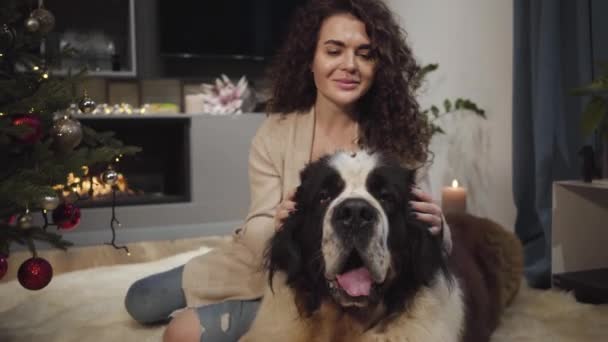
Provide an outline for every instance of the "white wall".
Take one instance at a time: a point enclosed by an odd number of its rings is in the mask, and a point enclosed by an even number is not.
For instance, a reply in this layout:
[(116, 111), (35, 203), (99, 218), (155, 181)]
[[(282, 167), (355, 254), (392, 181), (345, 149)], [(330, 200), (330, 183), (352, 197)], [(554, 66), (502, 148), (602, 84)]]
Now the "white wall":
[(432, 191), (435, 198), (440, 198), (441, 188), (457, 178), (468, 188), (470, 212), (493, 219), (511, 229), (515, 220), (515, 210), (512, 197), (512, 140), (511, 136), (512, 82), (512, 0), (387, 0), (387, 4), (397, 13), (418, 61), (422, 64), (439, 63), (440, 68), (429, 76), (424, 92), (419, 99), (423, 108), (432, 104), (442, 104), (444, 98), (468, 97), (486, 110), (487, 120), (482, 120), (467, 114), (457, 114), (442, 121), (442, 127), (449, 133), (445, 136), (437, 136), (432, 140), (431, 148), (435, 154), (435, 161), (430, 173)]

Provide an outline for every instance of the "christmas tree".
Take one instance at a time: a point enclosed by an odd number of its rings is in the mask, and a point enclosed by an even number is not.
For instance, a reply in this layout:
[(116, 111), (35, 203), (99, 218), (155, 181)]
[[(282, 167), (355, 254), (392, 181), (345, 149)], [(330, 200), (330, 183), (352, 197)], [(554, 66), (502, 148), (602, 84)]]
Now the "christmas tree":
[[(80, 123), (77, 116), (82, 112), (87, 113), (93, 110), (95, 105), (91, 100), (74, 93), (76, 83), (83, 78), (84, 70), (73, 76), (55, 77), (52, 72), (53, 61), (44, 56), (42, 47), (46, 36), (53, 28), (55, 21), (53, 14), (44, 7), (41, 1), (3, 0), (0, 4), (0, 279), (6, 274), (8, 258), (13, 243), (26, 245), (34, 255), (20, 267), (18, 277), (22, 285), (29, 289), (38, 289), (47, 285), (52, 276), (52, 266), (45, 260), (36, 256), (36, 242), (45, 242), (64, 250), (72, 244), (61, 237), (62, 232), (76, 227), (80, 220), (80, 211), (77, 205), (78, 195), (71, 191), (74, 179), (84, 182), (94, 168), (105, 170), (101, 178), (109, 185), (115, 185), (117, 175), (110, 164), (124, 155), (136, 153), (139, 149), (131, 146), (125, 146), (109, 132), (98, 133)], [(33, 215), (42, 215), (44, 224), (36, 224)], [(50, 224), (47, 213), (52, 213), (53, 220)], [(62, 53), (77, 53), (67, 48)], [(116, 218), (112, 217), (112, 233)], [(72, 184), (67, 180), (71, 174)]]

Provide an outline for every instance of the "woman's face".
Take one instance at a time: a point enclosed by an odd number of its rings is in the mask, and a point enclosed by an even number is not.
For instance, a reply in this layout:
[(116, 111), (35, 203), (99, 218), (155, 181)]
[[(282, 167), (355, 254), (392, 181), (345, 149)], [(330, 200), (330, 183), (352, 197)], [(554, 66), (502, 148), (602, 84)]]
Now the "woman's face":
[(369, 89), (373, 81), (376, 63), (373, 57), (371, 43), (366, 31), (365, 24), (350, 14), (336, 14), (325, 19), (321, 26), (315, 53), (311, 68), (314, 75), (314, 80), (317, 90), (317, 101), (328, 101), (339, 107), (346, 109), (352, 107)]

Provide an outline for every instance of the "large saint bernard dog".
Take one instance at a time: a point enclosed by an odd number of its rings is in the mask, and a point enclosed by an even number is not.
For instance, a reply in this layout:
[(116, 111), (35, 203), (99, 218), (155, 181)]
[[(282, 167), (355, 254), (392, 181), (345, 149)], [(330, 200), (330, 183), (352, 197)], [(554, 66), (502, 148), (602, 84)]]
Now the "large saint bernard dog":
[(444, 249), (441, 236), (432, 236), (426, 225), (416, 219), (407, 204), (412, 197), (411, 188), (414, 184), (414, 171), (402, 168), (395, 160), (383, 155), (363, 151), (356, 153), (339, 152), (308, 165), (301, 173), (301, 183), (295, 195), (296, 211), (286, 219), (282, 228), (270, 241), (266, 257), (269, 284), (258, 313), (249, 331), (240, 341), (322, 342), (339, 341), (357, 342), (378, 341), (438, 342), (461, 341), (469, 342), (488, 341), (498, 323), (501, 311), (513, 298), (519, 289), (523, 260), (521, 244), (514, 235), (491, 221), (464, 214), (453, 214), (446, 217), (452, 232), (453, 249), (448, 256)]

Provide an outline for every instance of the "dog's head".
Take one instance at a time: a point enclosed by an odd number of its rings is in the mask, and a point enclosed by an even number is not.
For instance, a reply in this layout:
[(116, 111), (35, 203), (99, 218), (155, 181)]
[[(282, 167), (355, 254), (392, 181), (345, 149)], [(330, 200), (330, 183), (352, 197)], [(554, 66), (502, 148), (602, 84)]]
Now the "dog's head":
[(301, 172), (301, 184), (295, 193), (296, 211), (286, 219), (281, 230), (277, 232), (269, 244), (266, 257), (271, 282), (275, 272), (282, 271), (287, 275), (287, 285), (294, 289), (299, 309), (309, 315), (319, 308), (322, 301), (331, 299), (341, 307), (372, 310), (383, 304), (385, 314), (389, 315), (405, 309), (408, 302), (420, 287), (429, 286), (438, 271), (446, 271), (440, 239), (431, 235), (427, 226), (412, 216), (408, 201), (412, 199), (411, 188), (414, 184), (415, 171), (401, 168), (397, 161), (377, 153), (362, 151), (356, 153), (339, 152), (310, 164)]

